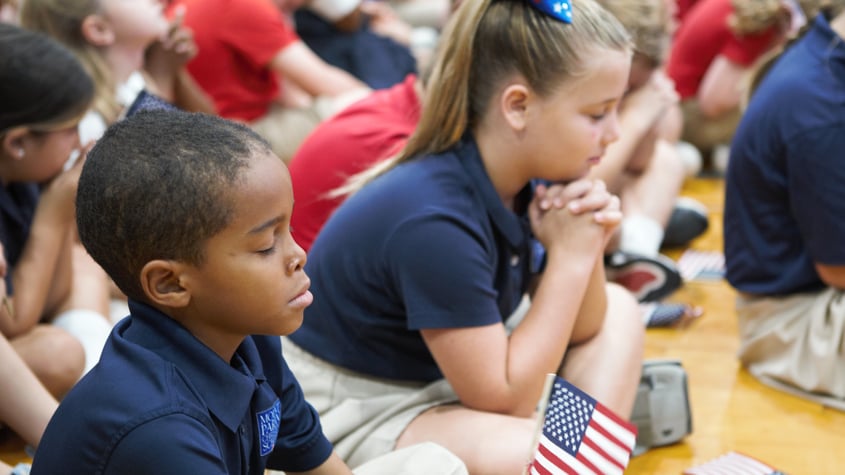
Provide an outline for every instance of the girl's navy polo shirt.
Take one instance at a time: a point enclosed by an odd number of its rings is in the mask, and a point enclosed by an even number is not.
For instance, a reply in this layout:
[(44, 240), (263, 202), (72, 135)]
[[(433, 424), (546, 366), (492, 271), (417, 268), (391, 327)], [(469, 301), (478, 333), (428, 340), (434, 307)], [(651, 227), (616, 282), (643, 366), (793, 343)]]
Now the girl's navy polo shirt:
[[(328, 220), (311, 249), (305, 270), (311, 278), (315, 301), (306, 311), (303, 326), (290, 337), (295, 343), (321, 359), (358, 372), (382, 378), (430, 382), (443, 377), (418, 331), (425, 328), (453, 328), (483, 326), (502, 322), (515, 309), (525, 291), (529, 275), (530, 232), (525, 218), (506, 208), (487, 175), (474, 140), (468, 136), (454, 148), (446, 152), (409, 161), (384, 174), (345, 201)], [(520, 198), (531, 192), (527, 185)]]
[(3, 245), (5, 257), (7, 264), (7, 272), (5, 277), (8, 295), (13, 295), (14, 291), (13, 284), (13, 277), (14, 269), (22, 254), (30, 233), (32, 223), (39, 200), (40, 193), (37, 185), (33, 183), (12, 183), (6, 186), (0, 186), (0, 241)]
[(317, 413), (304, 399), (301, 389), (282, 358), (279, 336), (256, 336), (247, 338), (238, 349), (230, 365), (171, 318), (146, 305), (130, 301), (131, 316), (118, 323), (109, 338), (98, 365), (79, 382), (63, 400), (47, 428), (34, 458), (32, 475), (65, 473), (82, 474), (263, 474), (266, 468), (291, 471), (304, 471), (322, 464), (331, 455), (332, 445), (324, 438)]

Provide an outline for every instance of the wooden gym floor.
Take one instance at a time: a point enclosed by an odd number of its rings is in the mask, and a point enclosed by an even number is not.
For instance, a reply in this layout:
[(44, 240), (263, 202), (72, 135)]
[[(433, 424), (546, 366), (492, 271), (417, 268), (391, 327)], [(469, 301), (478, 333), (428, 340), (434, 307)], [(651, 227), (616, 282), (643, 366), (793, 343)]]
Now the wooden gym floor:
[[(738, 345), (733, 289), (724, 281), (704, 282), (689, 282), (668, 300), (693, 303), (704, 308), (704, 315), (688, 327), (672, 329), (648, 329), (646, 340), (646, 358), (679, 358), (688, 373), (694, 432), (679, 444), (652, 450), (632, 460), (626, 474), (681, 474), (684, 469), (707, 461), (730, 451), (738, 451), (754, 457), (789, 475), (845, 474), (845, 413), (818, 405), (777, 391), (761, 384), (740, 367), (735, 356)], [(699, 200), (708, 207), (710, 218), (710, 230), (691, 244), (692, 249), (722, 251), (722, 223), (724, 180), (716, 178), (695, 178), (686, 184), (683, 194)], [(681, 252), (669, 254), (676, 259)]]
[[(740, 451), (790, 475), (806, 475), (845, 474), (845, 413), (823, 407), (771, 389), (759, 383), (739, 367), (735, 355), (738, 346), (736, 321), (733, 308), (734, 292), (724, 281), (714, 282), (690, 282), (669, 300), (693, 303), (704, 308), (704, 315), (685, 328), (648, 329), (646, 343), (646, 358), (679, 358), (688, 373), (694, 432), (679, 444), (652, 450), (632, 460), (626, 474), (681, 474), (684, 469), (707, 461), (730, 451)], [(722, 251), (723, 180), (715, 178), (695, 178), (686, 184), (684, 194), (699, 200), (706, 205), (710, 213), (711, 225), (707, 233), (691, 244), (692, 249)], [(0, 431), (0, 460), (10, 464), (28, 460), (20, 440), (5, 431)], [(678, 251), (669, 255), (677, 259), (681, 255)]]

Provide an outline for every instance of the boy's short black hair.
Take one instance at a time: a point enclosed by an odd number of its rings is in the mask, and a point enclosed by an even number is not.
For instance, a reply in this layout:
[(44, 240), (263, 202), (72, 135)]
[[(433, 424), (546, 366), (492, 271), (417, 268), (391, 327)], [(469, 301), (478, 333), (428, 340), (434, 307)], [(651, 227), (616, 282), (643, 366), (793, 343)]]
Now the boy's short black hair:
[(169, 259), (200, 265), (204, 259), (203, 249), (206, 241), (226, 227), (232, 218), (233, 206), (229, 190), (241, 180), (243, 169), (248, 168), (252, 156), (272, 153), (267, 142), (246, 126), (210, 115), (177, 111), (144, 111), (112, 125), (89, 153), (81, 173), (76, 200), (78, 229), (82, 244), (128, 297), (142, 301), (147, 300), (140, 284), (140, 271), (147, 262), (157, 259)]

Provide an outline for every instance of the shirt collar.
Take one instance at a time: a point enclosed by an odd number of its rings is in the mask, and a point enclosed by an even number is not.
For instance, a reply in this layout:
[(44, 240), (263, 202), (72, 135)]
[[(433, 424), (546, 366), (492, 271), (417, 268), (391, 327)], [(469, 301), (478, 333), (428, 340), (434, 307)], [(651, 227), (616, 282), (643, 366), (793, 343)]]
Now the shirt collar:
[(501, 233), (512, 247), (517, 248), (523, 244), (525, 234), (519, 217), (511, 210), (506, 207), (495, 189), (483, 164), (476, 142), (470, 134), (466, 134), (454, 149), (470, 179), (481, 198), (488, 214), (494, 225)]
[(145, 347), (169, 362), (190, 381), (213, 414), (227, 427), (233, 431), (237, 429), (249, 407), (255, 391), (265, 380), (258, 352), (252, 339), (247, 337), (236, 351), (233, 360), (234, 366), (225, 361), (172, 318), (148, 305), (130, 299), (131, 323), (121, 336), (129, 342)]
[(813, 27), (806, 34), (806, 44), (809, 52), (821, 58), (828, 63), (831, 71), (839, 78), (845, 80), (845, 42), (836, 32), (831, 29), (829, 22), (824, 13), (818, 15), (814, 21)]

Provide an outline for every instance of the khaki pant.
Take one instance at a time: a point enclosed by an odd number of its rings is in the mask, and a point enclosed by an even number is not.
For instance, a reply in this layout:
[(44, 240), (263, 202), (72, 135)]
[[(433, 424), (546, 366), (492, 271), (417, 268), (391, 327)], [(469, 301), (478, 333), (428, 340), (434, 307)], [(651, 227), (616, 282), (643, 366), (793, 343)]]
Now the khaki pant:
[(305, 108), (284, 107), (278, 104), (273, 104), (264, 116), (250, 124), (251, 128), (269, 142), (275, 154), (287, 164), (293, 157), (301, 145), (312, 131), (323, 121), (344, 109), (351, 104), (367, 96), (371, 93), (370, 89), (362, 87), (334, 96), (321, 96), (314, 98), (310, 106)]
[[(396, 441), (411, 421), (422, 412), (434, 406), (457, 402), (458, 398), (449, 384), (444, 379), (428, 384), (377, 379), (344, 369), (317, 358), (298, 347), (289, 339), (282, 337), (283, 356), (295, 375), (309, 403), (318, 411), (325, 435), (334, 444), (335, 450), (350, 466), (355, 467), (387, 454), (395, 449)], [(443, 468), (435, 470), (438, 465), (435, 458), (430, 474), (448, 473), (453, 462), (450, 458), (443, 458)], [(392, 474), (401, 472), (383, 471)]]
[(716, 145), (723, 144), (729, 145), (741, 118), (741, 113), (738, 107), (729, 112), (715, 119), (704, 116), (696, 99), (687, 99), (681, 103), (683, 118), (682, 140), (692, 144), (705, 154), (709, 154)]
[(737, 299), (737, 311), (739, 319), (740, 339), (739, 359), (749, 372), (764, 383), (782, 390), (845, 411), (845, 292), (831, 288), (820, 292), (808, 293), (785, 297), (757, 297), (742, 295)]
[[(353, 474), (358, 475), (468, 475), (467, 469), (461, 460), (444, 448), (434, 443), (426, 442), (403, 448), (374, 459), (354, 469)], [(265, 475), (274, 475), (283, 474), (283, 472), (271, 470), (267, 470)]]
[(317, 125), (334, 111), (330, 103), (322, 100), (316, 100), (310, 108), (297, 108), (283, 107), (276, 104), (272, 105), (270, 110), (261, 118), (250, 124), (251, 128), (269, 142), (274, 153), (286, 163), (290, 161), (305, 139)]

